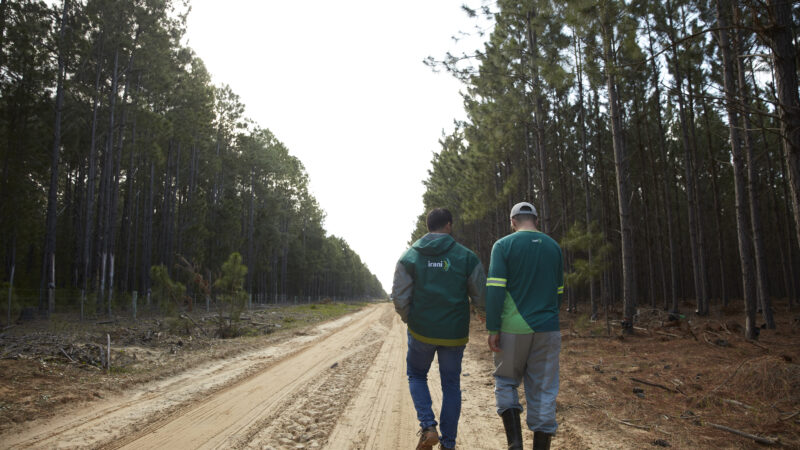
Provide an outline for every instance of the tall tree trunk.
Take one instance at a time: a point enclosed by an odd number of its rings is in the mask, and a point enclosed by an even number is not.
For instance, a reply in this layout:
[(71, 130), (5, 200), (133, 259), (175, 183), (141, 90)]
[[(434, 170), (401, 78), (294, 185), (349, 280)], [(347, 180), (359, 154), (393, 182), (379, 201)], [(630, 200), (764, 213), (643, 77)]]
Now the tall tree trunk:
[[(583, 69), (582, 52), (580, 46), (580, 41), (577, 37), (576, 30), (573, 30), (576, 66), (578, 90), (579, 94), (579, 110), (580, 132), (581, 155), (583, 160), (583, 166), (582, 179), (584, 187), (585, 215), (586, 227), (587, 231), (591, 231), (592, 221), (591, 194), (590, 190), (589, 173), (590, 169), (588, 151), (584, 100)], [(596, 285), (595, 279), (589, 279), (589, 287), (591, 314), (591, 320), (597, 320), (598, 308), (595, 289)], [(591, 246), (588, 251), (588, 262), (589, 266), (593, 266), (593, 256)]]
[[(769, 182), (768, 197), (770, 201), (769, 210), (773, 212), (778, 235), (778, 245), (786, 295), (789, 299), (790, 309), (797, 298), (797, 293), (793, 268), (792, 252), (793, 246), (791, 225), (787, 208), (788, 204), (783, 204), (779, 197), (779, 189), (777, 185), (779, 183), (786, 202), (790, 203), (786, 181), (784, 166), (785, 166), (785, 159), (781, 158), (777, 170), (772, 167), (773, 160), (768, 153), (766, 158), (768, 166)], [(768, 141), (766, 128), (763, 115), (757, 113), (762, 139), (765, 145)], [(758, 109), (762, 112), (766, 110), (765, 106), (759, 101)], [(780, 182), (775, 181), (775, 173), (781, 173)], [(751, 77), (755, 80), (755, 74), (751, 65)], [(757, 84), (755, 85), (756, 93), (760, 94)], [(766, 151), (770, 152), (768, 146)], [(782, 148), (777, 151), (782, 152)]]
[[(102, 199), (101, 218), (102, 227), (99, 231), (101, 241), (100, 250), (101, 269), (100, 288), (98, 300), (98, 306), (102, 307), (109, 270), (109, 257), (110, 247), (114, 244), (110, 242), (112, 225), (111, 221), (112, 215), (111, 211), (112, 207), (113, 185), (115, 167), (114, 146), (115, 115), (119, 76), (119, 46), (114, 51), (114, 66), (112, 74), (111, 89), (109, 96), (109, 124), (106, 142), (105, 159), (103, 170), (103, 187), (101, 191)], [(108, 303), (106, 312), (110, 317), (112, 307), (111, 303)]]
[(729, 125), (734, 175), (735, 205), (742, 280), (746, 315), (746, 321), (745, 334), (748, 339), (757, 339), (757, 334), (755, 321), (756, 307), (755, 276), (754, 272), (751, 246), (750, 231), (747, 220), (746, 189), (745, 184), (744, 163), (742, 155), (737, 113), (736, 88), (734, 84), (734, 67), (728, 31), (729, 22), (727, 14), (730, 10), (728, 0), (716, 0), (719, 42), (723, 61), (723, 78)]
[(614, 154), (621, 239), (623, 287), (623, 328), (627, 334), (633, 332), (632, 323), (636, 305), (634, 255), (633, 234), (630, 207), (631, 196), (628, 181), (629, 176), (627, 152), (625, 147), (619, 102), (616, 87), (614, 61), (612, 46), (613, 28), (607, 11), (604, 11), (602, 27), (605, 67)]
[[(131, 266), (130, 256), (131, 242), (132, 240), (131, 231), (137, 218), (131, 214), (135, 203), (138, 207), (138, 202), (134, 197), (136, 166), (135, 168), (136, 144), (136, 114), (134, 114), (131, 129), (131, 148), (129, 158), (129, 164), (126, 176), (126, 193), (123, 208), (123, 216), (121, 233), (125, 241), (125, 255), (123, 279), (121, 285), (123, 289), (132, 290), (136, 290), (129, 283), (129, 278)], [(135, 92), (139, 91), (139, 82), (137, 79), (137, 85)]]
[(103, 50), (104, 34), (101, 33), (97, 56), (94, 93), (92, 113), (91, 132), (89, 152), (89, 164), (87, 184), (86, 207), (83, 241), (83, 286), (81, 296), (82, 305), (89, 287), (89, 282), (91, 278), (91, 262), (94, 224), (95, 218), (94, 212), (95, 190), (97, 167), (97, 159), (96, 142), (98, 115), (99, 106), (101, 95), (100, 87), (101, 73), (101, 63)]
[[(659, 219), (659, 213), (663, 210), (660, 201), (662, 193), (660, 191), (658, 182), (652, 185), (653, 192), (652, 199), (655, 203), (651, 211), (655, 222), (655, 234), (654, 238), (656, 250), (658, 273), (661, 285), (662, 292), (661, 297), (662, 303), (666, 304), (668, 298), (669, 298), (666, 266), (664, 262), (664, 248), (663, 241), (660, 237), (664, 236), (662, 225), (662, 220)], [(659, 173), (654, 161), (653, 152), (648, 149), (641, 150), (642, 158), (646, 158), (647, 166), (642, 161), (642, 169), (644, 174), (648, 170), (653, 174)], [(639, 126), (644, 129), (645, 135), (644, 141), (652, 145), (653, 141), (646, 113), (643, 118), (645, 123)], [(653, 300), (651, 304), (653, 308), (657, 307), (655, 292), (654, 290), (651, 294)], [(647, 98), (643, 91), (641, 97), (634, 97), (634, 102), (638, 98)], [(636, 110), (642, 112), (637, 105)], [(647, 107), (645, 102), (644, 110), (645, 112)], [(651, 223), (646, 217), (646, 223)], [(646, 208), (649, 208), (649, 204), (645, 204)], [(643, 90), (647, 90), (645, 85)], [(639, 139), (642, 139), (640, 134)]]
[(143, 251), (141, 275), (142, 279), (141, 284), (142, 291), (146, 293), (149, 301), (150, 297), (151, 287), (150, 272), (152, 261), (153, 233), (153, 211), (154, 203), (155, 171), (155, 165), (152, 160), (150, 163), (148, 196), (146, 201), (144, 233), (143, 240)]
[(177, 158), (175, 162), (175, 169), (176, 173), (175, 180), (175, 193), (173, 198), (175, 214), (175, 219), (169, 223), (173, 228), (172, 236), (174, 236), (174, 245), (170, 247), (175, 249), (170, 252), (170, 264), (171, 266), (172, 256), (182, 253), (183, 199), (183, 189), (181, 183), (181, 154), (182, 148), (180, 140), (178, 143), (178, 149)]
[(670, 186), (673, 182), (666, 149), (666, 133), (664, 128), (662, 116), (659, 71), (654, 49), (649, 16), (646, 22), (648, 33), (649, 52), (652, 62), (652, 83), (654, 92), (656, 115), (659, 137), (658, 145), (661, 162), (663, 201), (664, 209), (663, 216), (667, 226), (667, 238), (669, 249), (670, 269), (671, 305), (670, 312), (678, 314), (678, 263), (677, 246), (674, 238), (672, 214), (673, 205)]
[[(705, 209), (703, 198), (704, 187), (698, 175), (698, 167), (702, 167), (702, 156), (698, 150), (698, 139), (696, 135), (695, 96), (695, 85), (692, 78), (692, 70), (687, 69), (686, 75), (688, 102), (687, 113), (690, 136), (692, 163), (692, 169), (691, 176), (695, 187), (693, 200), (697, 227), (698, 251), (700, 270), (701, 295), (702, 305), (702, 314), (707, 315), (709, 311), (710, 283), (708, 271), (706, 238), (705, 237), (704, 215), (702, 213)], [(688, 35), (686, 21), (685, 6), (681, 6), (682, 32), (684, 36)]]
[[(117, 213), (119, 196), (121, 165), (123, 152), (125, 132), (125, 128), (127, 121), (127, 103), (129, 94), (130, 82), (129, 73), (132, 67), (134, 60), (134, 51), (139, 32), (137, 28), (136, 36), (134, 39), (134, 47), (131, 51), (128, 64), (125, 70), (124, 75), (125, 82), (121, 107), (121, 118), (119, 126), (118, 141), (114, 158), (114, 172), (112, 173), (113, 185), (111, 195), (109, 213), (108, 236), (108, 249), (110, 266), (107, 303), (109, 306), (109, 316), (111, 313), (111, 307), (113, 299), (114, 289), (114, 283), (116, 243), (117, 231), (118, 227), (117, 220)], [(114, 145), (112, 142), (112, 154), (114, 151)]]
[[(649, 250), (655, 246), (652, 241), (657, 239), (652, 239), (651, 216), (650, 212), (649, 189), (643, 188), (638, 191), (644, 215), (644, 224), (646, 251), (648, 273), (650, 305), (654, 308), (656, 307), (656, 287), (653, 258), (653, 252)], [(639, 161), (641, 174), (647, 173), (647, 169), (645, 165), (645, 154), (647, 151), (644, 147), (644, 140), (642, 134), (642, 129), (646, 129), (646, 125), (642, 123), (643, 115), (641, 111), (638, 99), (644, 97), (643, 92), (639, 90), (639, 83), (634, 83), (633, 88), (633, 98), (634, 116), (637, 118), (635, 123)]]
[(543, 95), (539, 77), (539, 71), (538, 66), (539, 62), (538, 41), (537, 33), (533, 29), (532, 21), (536, 16), (536, 11), (528, 11), (526, 20), (530, 58), (530, 62), (532, 74), (531, 80), (533, 88), (534, 104), (534, 117), (536, 136), (536, 145), (539, 161), (539, 169), (541, 186), (540, 215), (542, 230), (546, 234), (550, 232), (550, 198), (547, 159), (547, 152), (545, 148), (544, 127)]
[[(786, 163), (785, 159), (782, 157), (780, 169), (781, 177), (781, 187), (783, 191), (783, 198), (787, 200), (790, 198), (789, 190), (786, 172), (787, 172)], [(782, 207), (784, 229), (791, 230), (789, 205), (788, 204)], [(792, 267), (795, 267), (793, 252), (793, 247), (791, 243), (792, 239), (790, 238), (786, 241), (785, 245), (789, 260)], [(793, 276), (791, 281), (794, 286), (795, 284), (795, 292), (800, 291), (800, 286), (797, 282), (797, 277)], [(796, 303), (800, 298), (796, 295), (795, 299)], [(793, 271), (792, 273), (797, 273)]]
[[(780, 213), (781, 208), (778, 196), (778, 190), (775, 184), (774, 170), (771, 158), (767, 157), (769, 179), (768, 183), (770, 195), (768, 195), (769, 206), (768, 209), (774, 214), (773, 218), (777, 229), (777, 236), (781, 269), (782, 267), (785, 294), (789, 301), (790, 308), (796, 296), (794, 277), (792, 268), (791, 253), (792, 246), (783, 244), (791, 241), (791, 230), (784, 225), (787, 223), (782, 220), (786, 215)], [(762, 135), (766, 139), (766, 134), (762, 125)]]
[(75, 171), (75, 187), (74, 191), (75, 203), (72, 212), (73, 219), (72, 223), (73, 229), (72, 234), (75, 238), (72, 243), (73, 263), (71, 272), (72, 278), (71, 286), (75, 289), (81, 289), (81, 272), (82, 262), (81, 258), (82, 252), (82, 242), (84, 218), (83, 213), (85, 209), (85, 187), (84, 187), (87, 169), (82, 158), (77, 163), (77, 167)]
[(717, 163), (716, 163), (712, 146), (711, 126), (708, 111), (707, 102), (703, 99), (702, 104), (706, 133), (709, 169), (712, 185), (714, 216), (717, 242), (718, 258), (718, 262), (720, 274), (720, 295), (723, 306), (727, 306), (729, 300), (727, 292), (725, 269), (725, 247), (723, 244), (723, 231), (721, 225), (721, 209), (719, 196), (718, 176), (716, 170)]
[(12, 300), (14, 280), (16, 265), (16, 232), (11, 237), (10, 247), (9, 268), (9, 283), (7, 303), (7, 318), (6, 327), (11, 326), (11, 316)]
[(254, 256), (254, 228), (255, 206), (255, 170), (254, 167), (251, 171), (251, 182), (250, 186), (251, 190), (250, 195), (250, 208), (248, 221), (247, 238), (248, 243), (247, 250), (247, 265), (249, 269), (247, 273), (247, 290), (252, 295), (254, 290), (253, 281), (255, 265)]
[(703, 269), (701, 250), (699, 246), (697, 212), (693, 163), (694, 159), (689, 139), (689, 125), (686, 110), (686, 103), (683, 92), (683, 72), (678, 61), (677, 46), (672, 18), (671, 2), (667, 2), (667, 16), (670, 42), (673, 56), (676, 91), (678, 102), (681, 133), (681, 142), (684, 152), (684, 163), (686, 182), (686, 189), (689, 225), (690, 248), (691, 252), (695, 296), (697, 301), (696, 314), (701, 315), (708, 314), (705, 305), (708, 299), (704, 298), (705, 290), (703, 283)]
[[(767, 328), (774, 330), (775, 326), (769, 294), (765, 252), (762, 233), (760, 209), (760, 199), (758, 193), (758, 181), (751, 129), (752, 129), (749, 114), (749, 90), (745, 75), (745, 69), (741, 56), (736, 58), (741, 116), (742, 120), (742, 131), (747, 169), (747, 188), (749, 204), (756, 273), (756, 289), (757, 297)], [(743, 45), (741, 32), (736, 32), (736, 55), (742, 55)]]
[(51, 174), (48, 195), (46, 223), (46, 235), (45, 239), (43, 272), (46, 279), (48, 295), (46, 304), (44, 299), (40, 294), (39, 310), (43, 312), (54, 313), (56, 280), (55, 276), (56, 270), (55, 266), (57, 211), (58, 179), (58, 169), (60, 156), (61, 138), (61, 127), (65, 70), (64, 52), (66, 24), (69, 0), (64, 0), (59, 34), (58, 51), (58, 68), (56, 92), (54, 131), (51, 159)]
[(777, 89), (778, 111), (781, 127), (781, 135), (788, 174), (794, 216), (796, 239), (800, 247), (800, 97), (798, 93), (797, 56), (797, 50), (792, 41), (793, 18), (789, 0), (767, 0), (770, 16), (774, 20), (774, 24), (768, 31), (774, 59), (775, 79)]

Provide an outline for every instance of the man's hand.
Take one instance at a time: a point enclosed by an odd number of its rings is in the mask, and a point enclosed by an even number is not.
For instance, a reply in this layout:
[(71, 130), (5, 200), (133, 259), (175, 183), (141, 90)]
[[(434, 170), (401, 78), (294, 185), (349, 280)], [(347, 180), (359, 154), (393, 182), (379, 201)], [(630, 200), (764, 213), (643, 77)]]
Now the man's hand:
[(499, 345), (500, 343), (500, 336), (499, 334), (489, 335), (488, 340), (488, 344), (491, 351), (496, 352), (501, 352), (501, 349)]

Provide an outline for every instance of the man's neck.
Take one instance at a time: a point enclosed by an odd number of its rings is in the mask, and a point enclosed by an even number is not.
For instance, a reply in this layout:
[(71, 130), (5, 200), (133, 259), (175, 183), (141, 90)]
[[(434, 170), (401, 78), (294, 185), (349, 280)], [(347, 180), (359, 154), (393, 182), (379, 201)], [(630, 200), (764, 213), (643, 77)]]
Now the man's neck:
[(533, 225), (524, 225), (520, 226), (517, 226), (515, 230), (516, 231), (526, 231), (539, 232), (539, 230)]

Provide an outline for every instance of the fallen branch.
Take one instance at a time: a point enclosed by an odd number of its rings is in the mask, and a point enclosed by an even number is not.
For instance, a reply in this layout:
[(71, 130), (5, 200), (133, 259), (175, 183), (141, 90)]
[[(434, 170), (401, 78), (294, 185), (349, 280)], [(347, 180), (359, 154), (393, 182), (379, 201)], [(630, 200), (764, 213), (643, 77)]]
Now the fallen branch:
[[(760, 357), (755, 357), (757, 358), (752, 358), (741, 362), (731, 374), (721, 383), (710, 392), (716, 392), (718, 389), (727, 384), (727, 383), (738, 371), (745, 363), (752, 361), (759, 358)], [(703, 398), (707, 397), (707, 395), (703, 397)]]
[(202, 332), (207, 338), (208, 336), (205, 330), (201, 327), (187, 314), (181, 314), (180, 318), (185, 318), (189, 320), (194, 324), (196, 328), (200, 329), (201, 333)]
[(769, 445), (774, 445), (778, 443), (777, 439), (766, 438), (759, 436), (751, 434), (738, 430), (724, 426), (715, 424), (710, 422), (707, 424), (714, 428), (732, 433), (755, 441), (762, 444)]
[(750, 410), (755, 409), (751, 406), (735, 400), (729, 399), (724, 399), (723, 397), (722, 401), (731, 404), (745, 408)]
[(657, 334), (678, 338), (682, 338), (683, 336), (678, 335), (661, 331), (656, 331)]
[(116, 319), (110, 320), (95, 322), (95, 325), (97, 325), (114, 324), (118, 321)]
[(747, 342), (748, 342), (764, 350), (769, 351), (769, 348), (761, 344), (754, 340), (748, 339), (747, 338)]
[(63, 353), (67, 358), (70, 362), (75, 363), (77, 362), (67, 354), (63, 348), (60, 348), (61, 353)]
[(601, 409), (601, 408), (597, 406), (582, 400), (581, 401), (582, 403), (587, 406), (596, 409)]
[(646, 426), (637, 425), (624, 420), (617, 419), (609, 416), (611, 419), (619, 423), (632, 427), (639, 429), (650, 431), (650, 428)]
[(723, 337), (719, 334), (715, 332), (709, 330), (705, 330), (704, 333), (708, 333), (716, 336), (720, 338), (721, 339), (723, 339)]
[(639, 379), (634, 377), (629, 377), (632, 381), (659, 388), (666, 390), (673, 393), (683, 393), (679, 391), (660, 384), (651, 382), (644, 380)]
[(780, 420), (787, 420), (791, 419), (799, 414), (800, 414), (800, 410), (799, 410), (785, 417), (781, 417)]
[(688, 328), (687, 326), (687, 330), (694, 339), (696, 341), (700, 341), (692, 330), (690, 325)]

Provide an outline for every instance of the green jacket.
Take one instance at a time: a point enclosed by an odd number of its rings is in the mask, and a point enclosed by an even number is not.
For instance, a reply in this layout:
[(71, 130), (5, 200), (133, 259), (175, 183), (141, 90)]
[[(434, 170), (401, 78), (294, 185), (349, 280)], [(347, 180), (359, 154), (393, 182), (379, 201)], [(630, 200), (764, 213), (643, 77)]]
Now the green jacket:
[(449, 234), (437, 233), (428, 233), (416, 242), (403, 255), (397, 263), (391, 297), (400, 316), (408, 325), (409, 332), (417, 340), (434, 345), (457, 346), (467, 344), (469, 329), (469, 296), (478, 307), (483, 307), (485, 287), (485, 277), (484, 270), (477, 256), (470, 250), (456, 242)]
[(563, 267), (563, 260), (561, 248), (552, 238), (538, 231), (518, 231), (496, 241), (492, 250), (487, 284), (488, 288), (486, 304), (487, 317), (486, 325), (491, 335), (501, 331), (505, 333), (522, 334), (534, 332), (559, 331), (559, 310), (564, 288)]

